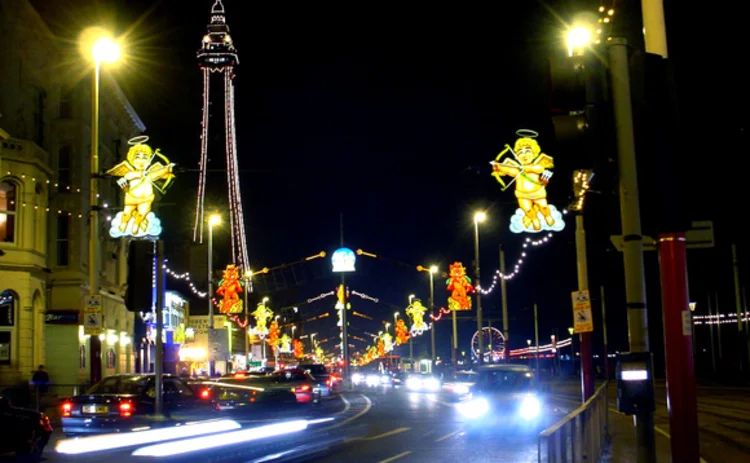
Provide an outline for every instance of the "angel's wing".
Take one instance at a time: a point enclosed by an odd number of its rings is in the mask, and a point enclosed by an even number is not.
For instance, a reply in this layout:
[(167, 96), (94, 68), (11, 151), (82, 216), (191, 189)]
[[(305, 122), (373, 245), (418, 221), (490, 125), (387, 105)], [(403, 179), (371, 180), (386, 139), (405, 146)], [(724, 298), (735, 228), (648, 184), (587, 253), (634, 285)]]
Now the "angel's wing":
[(128, 173), (135, 171), (135, 169), (126, 161), (122, 161), (122, 162), (111, 168), (105, 173), (108, 175), (117, 177), (121, 177)]
[(545, 168), (548, 169), (554, 168), (554, 162), (552, 157), (546, 154), (542, 153), (536, 158), (535, 163), (540, 165)]

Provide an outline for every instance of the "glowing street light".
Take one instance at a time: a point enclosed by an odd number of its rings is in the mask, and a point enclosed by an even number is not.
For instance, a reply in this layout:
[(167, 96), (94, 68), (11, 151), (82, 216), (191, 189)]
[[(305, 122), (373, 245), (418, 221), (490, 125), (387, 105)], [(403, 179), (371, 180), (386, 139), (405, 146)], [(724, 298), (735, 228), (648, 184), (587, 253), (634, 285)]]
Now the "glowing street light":
[(121, 56), (121, 52), (119, 44), (110, 38), (105, 36), (97, 39), (92, 48), (92, 55), (95, 61), (101, 63), (112, 63), (118, 60)]
[(487, 216), (485, 212), (481, 211), (479, 211), (474, 214), (474, 222), (477, 223), (482, 223), (486, 220)]
[(571, 58), (576, 51), (580, 52), (580, 50), (591, 43), (592, 37), (591, 31), (587, 28), (580, 26), (576, 26), (569, 30), (567, 36), (566, 40), (568, 47), (568, 53)]

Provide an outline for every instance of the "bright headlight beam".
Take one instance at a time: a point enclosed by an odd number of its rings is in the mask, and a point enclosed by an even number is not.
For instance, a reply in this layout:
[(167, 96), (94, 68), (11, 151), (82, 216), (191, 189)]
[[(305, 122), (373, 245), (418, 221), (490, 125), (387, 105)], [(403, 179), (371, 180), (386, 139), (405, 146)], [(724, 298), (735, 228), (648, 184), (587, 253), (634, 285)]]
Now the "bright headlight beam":
[(458, 404), (457, 407), (458, 411), (467, 418), (474, 419), (478, 418), (482, 416), (489, 411), (489, 403), (483, 398), (479, 398), (467, 402)]
[(218, 421), (197, 422), (189, 425), (132, 432), (94, 436), (63, 440), (58, 442), (55, 449), (58, 453), (69, 454), (81, 454), (147, 444), (174, 439), (186, 438), (201, 435), (235, 430), (241, 428), (240, 424), (231, 420), (216, 420)]
[(135, 450), (131, 455), (138, 456), (164, 457), (184, 454), (196, 451), (208, 450), (230, 445), (301, 431), (307, 429), (307, 420), (296, 420), (226, 433), (218, 435), (205, 436), (143, 447)]
[(520, 410), (520, 413), (523, 418), (528, 420), (536, 418), (540, 414), (541, 410), (541, 403), (536, 397), (532, 396), (528, 396), (523, 399)]

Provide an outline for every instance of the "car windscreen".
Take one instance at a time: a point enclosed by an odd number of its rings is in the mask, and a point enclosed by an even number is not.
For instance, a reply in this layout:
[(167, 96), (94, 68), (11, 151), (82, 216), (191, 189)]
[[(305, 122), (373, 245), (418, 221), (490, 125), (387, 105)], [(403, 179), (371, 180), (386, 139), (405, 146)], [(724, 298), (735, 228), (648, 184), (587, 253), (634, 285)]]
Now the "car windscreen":
[(452, 380), (458, 382), (476, 382), (477, 380), (478, 375), (473, 373), (456, 373), (452, 379)]
[(115, 376), (103, 379), (90, 388), (87, 394), (141, 394), (148, 380), (148, 376), (129, 376), (119, 377)]
[(328, 372), (324, 365), (300, 365), (299, 368), (307, 371), (313, 375), (324, 375), (328, 374)]
[(524, 371), (492, 371), (480, 372), (477, 383), (484, 389), (489, 391), (512, 392), (520, 392), (532, 390), (534, 386), (533, 377), (531, 373)]
[(273, 381), (283, 382), (304, 381), (311, 379), (308, 374), (300, 373), (284, 372), (279, 373), (270, 376), (273, 378)]

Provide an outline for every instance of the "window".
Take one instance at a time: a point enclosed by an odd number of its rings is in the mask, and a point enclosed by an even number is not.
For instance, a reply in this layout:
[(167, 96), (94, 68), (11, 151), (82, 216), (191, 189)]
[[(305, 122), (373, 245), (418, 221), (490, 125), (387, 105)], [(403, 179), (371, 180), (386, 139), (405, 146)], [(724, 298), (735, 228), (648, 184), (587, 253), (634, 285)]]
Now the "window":
[(15, 309), (17, 298), (16, 294), (11, 290), (5, 290), (0, 293), (0, 326), (7, 327), (14, 326), (15, 322)]
[(4, 181), (0, 183), (0, 242), (11, 243), (15, 241), (15, 233), (16, 205), (17, 190), (16, 185), (8, 181)]
[(105, 368), (113, 369), (115, 368), (116, 362), (116, 354), (114, 348), (110, 347), (108, 350), (107, 355), (107, 363), (106, 361), (107, 367)]
[(60, 103), (59, 114), (60, 112), (59, 118), (72, 118), (72, 103), (71, 94), (69, 90), (64, 90), (61, 97)]
[(58, 152), (58, 174), (57, 183), (61, 189), (71, 185), (71, 147), (66, 145), (61, 147)]
[(69, 265), (70, 246), (69, 231), (69, 215), (58, 215), (57, 220), (56, 249), (56, 254), (57, 266), (65, 267)]

